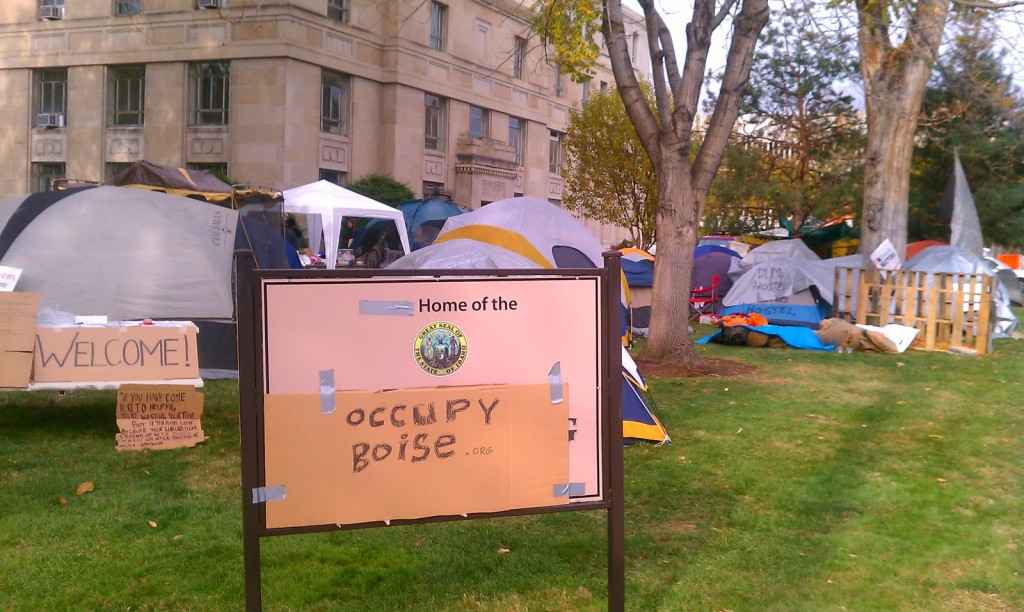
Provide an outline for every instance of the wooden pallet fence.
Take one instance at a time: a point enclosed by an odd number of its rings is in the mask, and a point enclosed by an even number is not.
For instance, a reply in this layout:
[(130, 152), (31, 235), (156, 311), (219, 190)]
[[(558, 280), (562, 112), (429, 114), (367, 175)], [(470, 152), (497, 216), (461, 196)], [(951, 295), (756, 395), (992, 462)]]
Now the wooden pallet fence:
[(875, 269), (836, 267), (833, 316), (861, 324), (882, 326), (892, 323), (915, 327), (920, 331), (911, 348), (932, 351), (956, 351), (983, 355), (989, 352), (993, 326), (994, 290), (993, 277), (980, 273), (973, 274), (902, 271), (883, 273)]

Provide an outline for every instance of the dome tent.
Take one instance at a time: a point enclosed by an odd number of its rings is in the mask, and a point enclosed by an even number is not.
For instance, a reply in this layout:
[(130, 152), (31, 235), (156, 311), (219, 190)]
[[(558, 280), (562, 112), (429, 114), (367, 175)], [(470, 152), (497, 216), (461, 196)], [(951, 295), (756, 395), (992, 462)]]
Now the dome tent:
[(620, 249), (622, 269), (630, 290), (630, 324), (632, 332), (639, 336), (646, 336), (649, 330), (651, 311), (652, 290), (654, 278), (654, 256), (644, 250), (633, 247)]
[[(563, 210), (543, 200), (525, 197), (501, 200), (469, 213), (449, 218), (434, 243), (397, 260), (390, 265), (390, 269), (407, 269), (578, 268), (599, 268), (603, 262), (601, 245), (579, 221)], [(628, 441), (646, 441), (660, 443), (670, 441), (667, 433), (645, 403), (641, 394), (643, 382), (627, 352), (623, 348), (623, 436)]]

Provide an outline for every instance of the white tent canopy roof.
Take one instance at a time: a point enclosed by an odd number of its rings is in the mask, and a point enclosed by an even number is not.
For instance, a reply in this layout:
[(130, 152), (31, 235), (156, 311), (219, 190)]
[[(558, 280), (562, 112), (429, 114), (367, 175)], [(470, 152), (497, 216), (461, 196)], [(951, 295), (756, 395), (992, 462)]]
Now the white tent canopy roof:
[(391, 219), (394, 223), (404, 251), (407, 255), (410, 251), (408, 237), (403, 215), (400, 211), (385, 204), (324, 180), (319, 181), (284, 191), (283, 212), (306, 214), (309, 224), (310, 243), (314, 244), (314, 237), (323, 236), (328, 268), (334, 268), (336, 264), (340, 234), (343, 218), (350, 217)]

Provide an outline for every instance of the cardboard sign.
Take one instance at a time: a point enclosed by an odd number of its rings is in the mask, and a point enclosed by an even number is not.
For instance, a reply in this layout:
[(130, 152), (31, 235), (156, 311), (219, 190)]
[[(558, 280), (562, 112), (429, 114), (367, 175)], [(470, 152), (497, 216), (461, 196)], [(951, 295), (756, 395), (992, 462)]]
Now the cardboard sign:
[(107, 327), (39, 326), (36, 336), (33, 381), (40, 382), (118, 381), (187, 379), (198, 377), (198, 362), (195, 325), (190, 323), (180, 326), (119, 326)]
[(870, 254), (870, 259), (879, 270), (890, 271), (899, 270), (902, 265), (901, 258), (890, 241), (886, 239)]
[(39, 293), (0, 293), (0, 388), (24, 388), (28, 386), (32, 369), (32, 355), (35, 339), (36, 320), (40, 299)]
[[(567, 418), (559, 428), (563, 435), (571, 428), (574, 432), (569, 447), (569, 480), (583, 485), (562, 503), (601, 500), (601, 454), (600, 397), (601, 357), (599, 283), (596, 277), (461, 278), (445, 282), (405, 278), (398, 282), (381, 279), (338, 279), (309, 283), (264, 281), (265, 342), (264, 393), (268, 395), (315, 395), (321, 391), (318, 372), (333, 371), (337, 390), (413, 389), (446, 386), (532, 385), (548, 381), (550, 371), (557, 362), (560, 379), (572, 385), (574, 391)], [(306, 316), (311, 304), (330, 305), (316, 310), (316, 316)]]
[(22, 269), (8, 266), (0, 266), (0, 292), (13, 292), (22, 273)]
[(193, 387), (181, 385), (123, 385), (118, 389), (116, 420), (120, 433), (115, 435), (117, 451), (192, 447), (206, 439), (201, 423), (203, 408), (203, 395)]
[(267, 487), (285, 486), (286, 497), (266, 504), (267, 528), (274, 528), (418, 518), (566, 504), (570, 493), (567, 386), (562, 388), (554, 404), (550, 384), (432, 388), (374, 392), (341, 392), (328, 397), (312, 394), (273, 394), (264, 396)]

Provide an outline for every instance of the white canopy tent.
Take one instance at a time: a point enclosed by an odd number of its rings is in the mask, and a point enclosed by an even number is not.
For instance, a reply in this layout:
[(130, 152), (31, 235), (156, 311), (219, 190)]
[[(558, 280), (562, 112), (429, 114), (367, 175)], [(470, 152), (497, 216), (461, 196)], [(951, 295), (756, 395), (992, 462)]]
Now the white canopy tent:
[(344, 218), (349, 217), (391, 219), (394, 223), (405, 254), (410, 252), (408, 235), (402, 212), (382, 203), (324, 180), (319, 181), (284, 191), (283, 212), (306, 214), (309, 231), (310, 245), (319, 245), (319, 236), (323, 236), (327, 266), (332, 269), (336, 266), (341, 228)]

